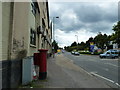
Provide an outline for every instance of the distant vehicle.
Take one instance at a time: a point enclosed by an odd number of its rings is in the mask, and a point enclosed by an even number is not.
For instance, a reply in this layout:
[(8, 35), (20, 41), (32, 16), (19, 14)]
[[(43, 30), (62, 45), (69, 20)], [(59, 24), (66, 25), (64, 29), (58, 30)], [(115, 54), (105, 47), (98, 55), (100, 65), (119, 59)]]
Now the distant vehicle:
[(118, 58), (119, 56), (119, 51), (118, 50), (114, 50), (113, 49), (106, 51), (106, 52), (102, 54), (101, 53), (99, 57), (102, 58)]
[(66, 51), (62, 50), (62, 54), (63, 53)]
[(71, 54), (74, 54), (76, 52), (72, 51)]
[(71, 54), (76, 55), (80, 55), (80, 53), (76, 51), (72, 51)]
[(74, 52), (74, 55), (80, 55), (80, 53), (78, 52)]

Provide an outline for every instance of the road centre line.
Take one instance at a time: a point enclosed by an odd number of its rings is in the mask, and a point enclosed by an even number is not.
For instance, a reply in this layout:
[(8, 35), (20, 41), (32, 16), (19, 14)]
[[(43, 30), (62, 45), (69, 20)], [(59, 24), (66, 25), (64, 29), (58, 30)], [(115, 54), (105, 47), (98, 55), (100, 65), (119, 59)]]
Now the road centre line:
[(119, 67), (119, 66), (109, 63), (105, 63), (103, 64), (107, 64), (112, 66)]

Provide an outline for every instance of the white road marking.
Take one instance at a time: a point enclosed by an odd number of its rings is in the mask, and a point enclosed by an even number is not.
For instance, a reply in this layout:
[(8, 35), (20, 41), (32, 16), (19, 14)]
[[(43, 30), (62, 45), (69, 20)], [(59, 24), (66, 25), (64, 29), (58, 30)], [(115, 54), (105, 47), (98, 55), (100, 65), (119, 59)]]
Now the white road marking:
[(88, 75), (92, 76), (91, 73), (87, 72), (86, 70), (81, 67), (79, 68), (88, 74)]
[(104, 79), (112, 83), (113, 83), (119, 87), (120, 87), (120, 86), (117, 82), (116, 84), (115, 81), (111, 80), (100, 75), (96, 74), (98, 72), (94, 71), (92, 72), (90, 72), (90, 74)]
[(89, 73), (94, 74), (98, 72), (96, 71), (93, 71)]
[(114, 81), (104, 77), (95, 73), (90, 73), (93, 74), (95, 76), (97, 76), (106, 80), (110, 82), (115, 83)]
[(117, 83), (115, 83), (116, 85), (120, 87), (120, 85)]
[[(98, 73), (96, 71), (90, 72), (90, 73), (85, 70), (81, 67), (81, 69), (91, 76), (92, 75), (102, 78), (106, 80), (115, 84), (120, 87), (120, 86), (117, 82), (116, 84), (115, 81), (111, 80), (95, 73)], [(102, 60), (110, 60), (114, 61), (115, 60), (120, 60), (118, 59), (99, 59)], [(106, 64), (113, 65), (111, 66), (119, 67), (119, 66), (109, 63), (104, 63)], [(110, 70), (106, 68), (105, 70)], [(93, 61), (92, 59), (91, 61)], [(85, 61), (85, 60), (84, 59), (84, 61)]]
[(104, 60), (113, 61), (120, 60), (118, 59), (101, 59), (99, 60)]
[[(82, 70), (91, 76), (93, 76), (91, 74), (81, 67), (79, 66), (81, 70)], [(72, 60), (66, 56), (64, 57), (68, 58), (73, 64), (73, 60)]]
[(120, 66), (109, 63), (105, 63), (103, 64), (107, 64), (113, 66), (118, 67)]

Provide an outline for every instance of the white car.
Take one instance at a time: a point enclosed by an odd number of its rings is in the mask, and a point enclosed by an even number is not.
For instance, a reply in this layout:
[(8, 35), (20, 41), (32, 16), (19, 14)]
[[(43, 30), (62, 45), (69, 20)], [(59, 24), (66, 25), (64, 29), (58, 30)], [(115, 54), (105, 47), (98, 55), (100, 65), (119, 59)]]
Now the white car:
[(72, 51), (71, 54), (74, 54), (76, 52)]
[(116, 50), (110, 50), (106, 51), (106, 52), (102, 54), (101, 53), (99, 57), (102, 58), (118, 58), (119, 56), (119, 52)]
[(74, 52), (74, 55), (80, 55), (80, 53), (78, 52)]

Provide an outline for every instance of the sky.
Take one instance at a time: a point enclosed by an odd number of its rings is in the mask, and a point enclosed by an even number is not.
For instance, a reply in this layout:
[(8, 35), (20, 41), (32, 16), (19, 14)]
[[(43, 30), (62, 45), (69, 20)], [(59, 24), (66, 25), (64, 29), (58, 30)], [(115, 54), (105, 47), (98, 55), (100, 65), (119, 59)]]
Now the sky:
[[(78, 37), (78, 41), (79, 43), (83, 41), (84, 42), (85, 42), (91, 37), (95, 37), (100, 31), (103, 34), (111, 35), (113, 32), (112, 27), (117, 23), (118, 19), (118, 2), (98, 2), (94, 1), (90, 2), (75, 2), (71, 1), (73, 2), (49, 2), (49, 7), (50, 17), (53, 22), (53, 18), (54, 16), (54, 27), (55, 39), (60, 47), (68, 46), (75, 41), (77, 42), (77, 38), (75, 35), (79, 36)], [(55, 17), (59, 16), (59, 18), (55, 18)]]

